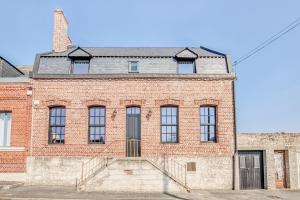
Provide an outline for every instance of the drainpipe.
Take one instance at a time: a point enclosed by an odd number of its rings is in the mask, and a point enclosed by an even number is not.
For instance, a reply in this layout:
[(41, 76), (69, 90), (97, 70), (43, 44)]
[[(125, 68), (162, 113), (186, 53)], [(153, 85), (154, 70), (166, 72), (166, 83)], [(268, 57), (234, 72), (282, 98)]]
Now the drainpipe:
[(234, 160), (233, 158), (234, 164), (234, 170), (233, 168), (234, 175), (233, 173), (234, 179), (234, 190), (239, 190), (239, 184), (240, 179), (239, 174), (239, 165), (238, 148), (238, 144), (237, 140), (238, 140), (237, 134), (236, 111), (236, 98), (235, 79), (232, 83), (233, 99), (233, 103), (234, 121)]

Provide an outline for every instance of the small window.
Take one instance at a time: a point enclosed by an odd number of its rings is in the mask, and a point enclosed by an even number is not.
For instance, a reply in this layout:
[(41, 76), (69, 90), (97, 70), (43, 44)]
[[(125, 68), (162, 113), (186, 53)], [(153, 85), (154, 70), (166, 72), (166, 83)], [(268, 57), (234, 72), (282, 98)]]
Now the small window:
[(11, 112), (0, 112), (0, 146), (10, 146), (11, 126), (11, 120), (12, 122)]
[(201, 141), (206, 142), (216, 142), (216, 107), (212, 106), (201, 106), (200, 109), (200, 131)]
[(242, 169), (246, 168), (246, 157), (243, 155), (239, 155), (239, 160), (240, 168)]
[(132, 73), (138, 73), (138, 62), (136, 61), (132, 61), (130, 62), (129, 63), (129, 72)]
[(75, 74), (88, 74), (89, 72), (89, 64), (90, 64), (89, 60), (74, 60), (73, 62), (72, 73)]
[(105, 108), (103, 107), (90, 107), (89, 110), (89, 143), (92, 143), (105, 144)]
[(196, 69), (194, 61), (178, 61), (178, 73), (181, 74), (191, 74), (196, 73)]
[(50, 109), (50, 120), (49, 135), (49, 143), (53, 144), (60, 143), (64, 143), (65, 139), (65, 117), (66, 119), (65, 111), (65, 107), (53, 107), (51, 108)]
[(161, 107), (161, 141), (164, 143), (177, 143), (178, 141), (178, 108), (176, 107)]

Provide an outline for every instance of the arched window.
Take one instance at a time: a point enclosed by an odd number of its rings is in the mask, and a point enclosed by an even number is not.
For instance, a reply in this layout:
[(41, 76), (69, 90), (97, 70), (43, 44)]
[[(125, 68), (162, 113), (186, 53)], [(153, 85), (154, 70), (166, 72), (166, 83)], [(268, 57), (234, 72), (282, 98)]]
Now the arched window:
[(162, 106), (161, 109), (161, 142), (164, 143), (177, 143), (178, 141), (178, 107), (176, 106)]
[(49, 143), (51, 144), (60, 143), (64, 143), (65, 141), (65, 117), (66, 119), (65, 111), (65, 107), (61, 106), (56, 106), (58, 107), (51, 107), (50, 110), (49, 129)]
[(216, 142), (216, 107), (214, 106), (201, 106), (200, 109), (200, 134), (201, 142)]
[(105, 107), (98, 106), (94, 106), (89, 108), (89, 143), (92, 143), (105, 144), (105, 111), (106, 113)]

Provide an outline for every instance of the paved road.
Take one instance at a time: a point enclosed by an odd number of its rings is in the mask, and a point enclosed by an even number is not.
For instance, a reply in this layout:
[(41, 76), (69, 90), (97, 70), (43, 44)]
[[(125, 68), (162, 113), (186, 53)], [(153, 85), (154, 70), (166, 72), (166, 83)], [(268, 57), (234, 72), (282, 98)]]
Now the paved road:
[(233, 191), (216, 190), (212, 191), (202, 190), (193, 191), (190, 193), (171, 194), (169, 193), (118, 193), (84, 192), (76, 192), (74, 187), (50, 186), (21, 186), (21, 187), (9, 189), (10, 190), (0, 190), (0, 200), (7, 200), (11, 199), (18, 200), (32, 199), (36, 200), (59, 199), (74, 199), (109, 200), (138, 200), (142, 199), (153, 200), (211, 200), (300, 200), (300, 190), (284, 190), (268, 191), (264, 190), (240, 191), (239, 192)]

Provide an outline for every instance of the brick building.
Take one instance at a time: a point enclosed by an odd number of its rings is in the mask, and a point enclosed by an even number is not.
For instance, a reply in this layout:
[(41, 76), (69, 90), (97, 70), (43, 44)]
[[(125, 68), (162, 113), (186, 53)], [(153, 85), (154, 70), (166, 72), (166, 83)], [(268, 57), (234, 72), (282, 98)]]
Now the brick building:
[(31, 96), (32, 92), (30, 79), (24, 75), (25, 74), (5, 59), (0, 57), (0, 94), (0, 179), (4, 180), (8, 177), (15, 176), (19, 180), (25, 178), (26, 164), (26, 159), (28, 154), (30, 138), (31, 112)]
[[(56, 9), (54, 19), (53, 51), (37, 55), (33, 71), (33, 101), (31, 150), (28, 159), (28, 183), (65, 184), (76, 184), (91, 190), (147, 190), (153, 186), (153, 190), (173, 190), (185, 188), (206, 189), (231, 189), (233, 185), (233, 157), (235, 148), (234, 137), (234, 95), (233, 91), (235, 76), (231, 66), (230, 56), (204, 48), (84, 48), (72, 46), (67, 33), (68, 24), (62, 11)], [(114, 179), (123, 179), (128, 181), (115, 183)], [(129, 187), (128, 179), (137, 187)], [(143, 177), (144, 171), (148, 175)], [(103, 161), (107, 167), (102, 166)]]

